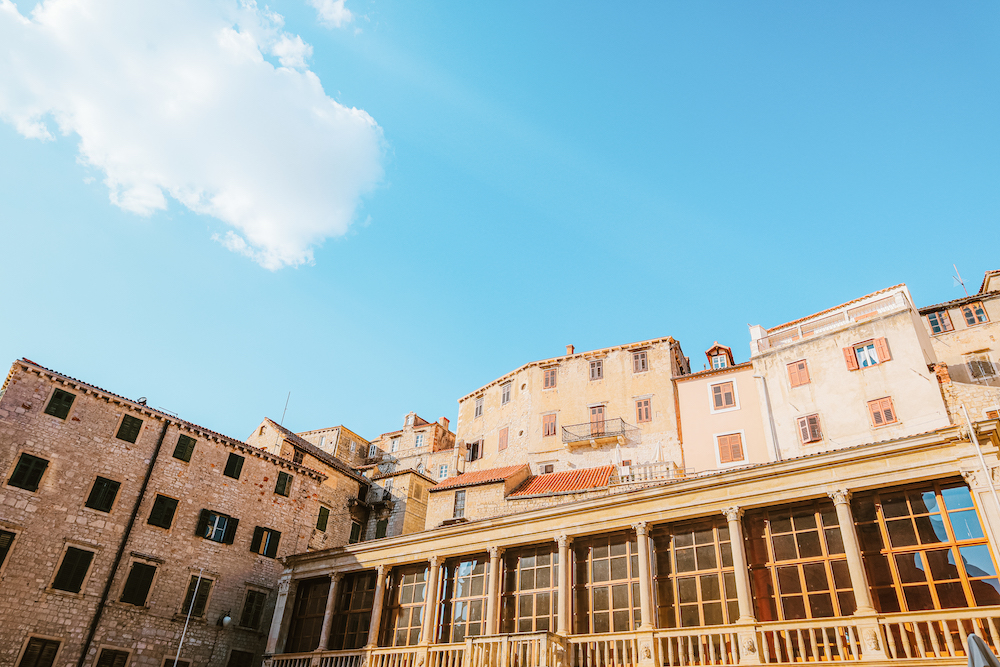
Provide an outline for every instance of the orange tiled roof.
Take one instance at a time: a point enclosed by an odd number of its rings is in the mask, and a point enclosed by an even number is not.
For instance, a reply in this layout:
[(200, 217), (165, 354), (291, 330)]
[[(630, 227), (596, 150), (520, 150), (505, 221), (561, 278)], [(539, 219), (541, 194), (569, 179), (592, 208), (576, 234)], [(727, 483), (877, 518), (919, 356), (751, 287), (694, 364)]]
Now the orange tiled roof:
[(600, 467), (539, 475), (531, 478), (517, 490), (508, 497), (522, 497), (574, 492), (607, 487), (614, 471), (613, 465)]
[(463, 486), (469, 486), (503, 481), (510, 477), (522, 469), (526, 467), (526, 463), (499, 468), (473, 471), (443, 480), (435, 486), (430, 489), (430, 491), (436, 491)]

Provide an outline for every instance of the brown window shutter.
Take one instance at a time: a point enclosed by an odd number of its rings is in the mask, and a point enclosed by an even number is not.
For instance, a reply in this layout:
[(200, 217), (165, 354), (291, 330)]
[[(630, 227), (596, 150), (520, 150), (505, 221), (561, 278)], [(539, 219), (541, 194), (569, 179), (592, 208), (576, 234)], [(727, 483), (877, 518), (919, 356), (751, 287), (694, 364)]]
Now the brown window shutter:
[(737, 461), (744, 459), (741, 438), (741, 437), (738, 433), (734, 435), (730, 436), (731, 454), (731, 461)]
[(798, 425), (800, 430), (801, 442), (805, 443), (809, 442), (809, 433), (808, 422), (807, 418), (798, 418)]
[(822, 439), (822, 436), (820, 428), (818, 415), (814, 415), (807, 418), (810, 437), (811, 441), (817, 441)]
[(848, 370), (853, 371), (858, 370), (859, 366), (854, 348), (852, 347), (844, 347), (843, 351)]
[(876, 352), (878, 356), (879, 363), (883, 363), (892, 359), (887, 342), (886, 338), (878, 338), (874, 340)]
[(729, 436), (719, 436), (718, 441), (720, 461), (722, 463), (727, 463), (731, 461), (730, 452), (728, 441)]
[(881, 400), (881, 409), (886, 423), (893, 423), (896, 421), (896, 417), (894, 413), (894, 408), (890, 397)]
[(803, 360), (799, 363), (799, 378), (800, 384), (808, 384), (810, 380), (807, 361)]

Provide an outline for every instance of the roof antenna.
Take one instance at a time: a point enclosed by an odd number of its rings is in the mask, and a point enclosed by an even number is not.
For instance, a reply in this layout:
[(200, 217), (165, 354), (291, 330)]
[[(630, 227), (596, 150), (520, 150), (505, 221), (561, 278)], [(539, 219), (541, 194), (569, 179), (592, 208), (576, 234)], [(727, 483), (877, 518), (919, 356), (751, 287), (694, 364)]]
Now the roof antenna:
[(287, 411), (288, 403), (290, 399), (290, 394), (291, 392), (289, 391), (287, 396), (286, 401), (285, 407), (283, 411), (281, 421), (279, 422), (279, 426), (283, 426), (283, 421), (285, 414)]
[(961, 277), (955, 264), (952, 265), (955, 270), (955, 276), (953, 276), (953, 286), (961, 285), (968, 298), (969, 295), (964, 282)]

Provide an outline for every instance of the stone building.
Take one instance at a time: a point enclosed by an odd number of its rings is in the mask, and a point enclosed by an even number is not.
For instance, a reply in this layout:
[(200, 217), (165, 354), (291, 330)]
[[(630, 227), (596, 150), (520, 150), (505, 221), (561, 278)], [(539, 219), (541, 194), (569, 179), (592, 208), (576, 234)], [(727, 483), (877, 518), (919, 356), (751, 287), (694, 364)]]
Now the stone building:
[[(333, 484), (346, 496), (356, 496), (368, 483), (350, 471), (325, 474), (314, 469), (310, 451), (298, 462), (230, 438), (158, 410), (47, 369), (26, 359), (14, 363), (0, 393), (0, 558), (0, 665), (80, 665), (161, 667), (173, 659), (185, 634), (178, 665), (258, 665), (276, 599), (281, 557), (306, 551), (320, 542), (318, 534), (343, 529), (344, 508), (339, 499), (323, 510)], [(325, 545), (347, 543), (346, 535), (338, 535)]]

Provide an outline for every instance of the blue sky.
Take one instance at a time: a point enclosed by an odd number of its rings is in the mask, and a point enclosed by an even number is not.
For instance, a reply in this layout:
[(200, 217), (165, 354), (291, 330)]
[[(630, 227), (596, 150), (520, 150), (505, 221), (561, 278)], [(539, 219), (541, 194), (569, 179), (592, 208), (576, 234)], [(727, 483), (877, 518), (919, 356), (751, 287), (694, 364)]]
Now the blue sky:
[[(398, 428), (405, 412), (455, 419), (459, 397), (527, 361), (559, 355), (570, 342), (580, 351), (671, 334), (700, 369), (704, 350), (717, 339), (747, 359), (749, 323), (771, 326), (899, 282), (907, 282), (919, 305), (961, 297), (950, 276), (955, 262), (972, 292), (997, 259), (1000, 200), (1000, 7), (994, 3), (591, 3), (279, 2), (239, 15), (227, 2), (179, 4), (176, 26), (112, 2), (102, 17), (101, 51), (80, 41), (66, 47), (67, 59), (38, 57), (22, 34), (50, 20), (77, 21), (54, 0), (48, 17), (0, 6), (0, 43), (19, 44), (0, 55), (0, 280), (5, 292), (0, 360), (23, 357), (240, 438), (265, 416), (278, 419), (291, 390), (285, 425), (300, 431), (341, 423), (367, 437)], [(219, 25), (233, 25), (262, 55), (237, 78), (215, 51)], [(341, 108), (363, 110), (325, 125), (310, 114), (326, 95)], [(167, 96), (155, 86), (180, 64), (207, 76), (181, 78)], [(212, 97), (198, 124), (184, 122), (182, 101)], [(193, 189), (237, 193), (223, 202), (189, 194)], [(52, 139), (43, 141), (26, 118), (47, 122)], [(87, 66), (86, 76), (67, 71), (76, 60)], [(139, 72), (122, 83), (123, 61)], [(158, 48), (139, 54), (140, 37)]]

